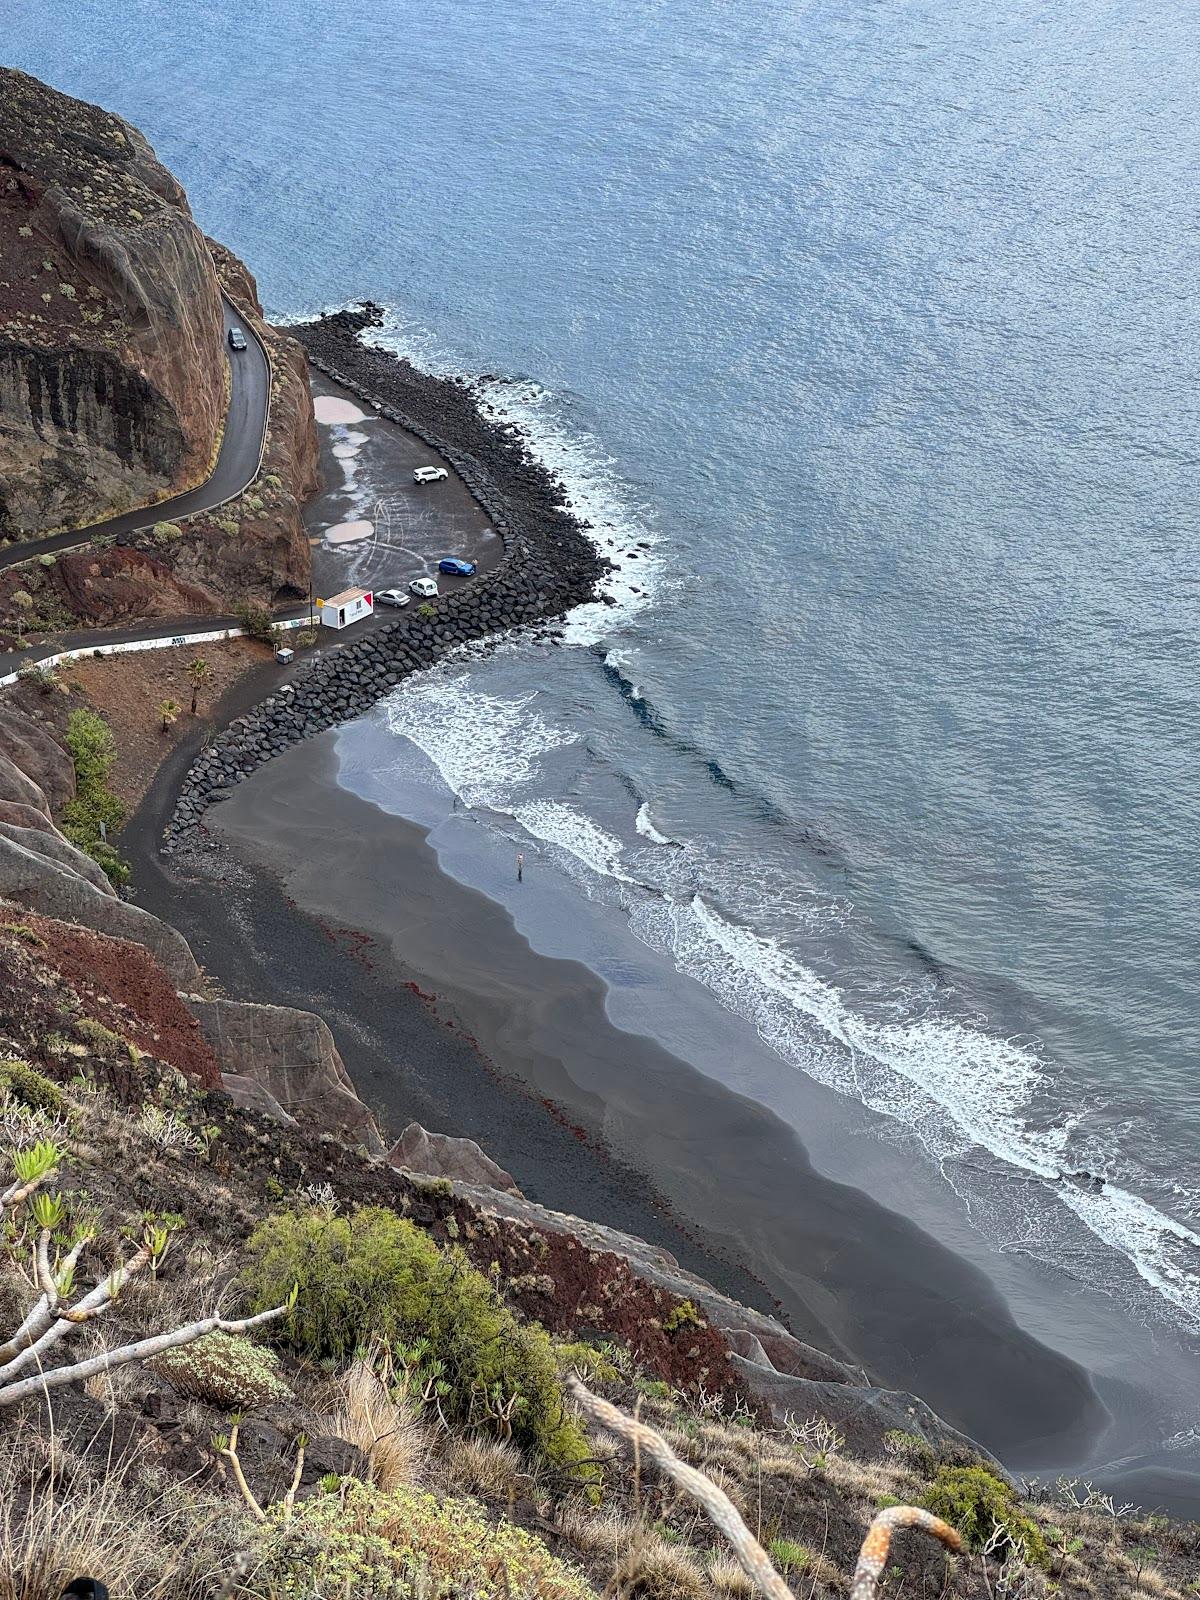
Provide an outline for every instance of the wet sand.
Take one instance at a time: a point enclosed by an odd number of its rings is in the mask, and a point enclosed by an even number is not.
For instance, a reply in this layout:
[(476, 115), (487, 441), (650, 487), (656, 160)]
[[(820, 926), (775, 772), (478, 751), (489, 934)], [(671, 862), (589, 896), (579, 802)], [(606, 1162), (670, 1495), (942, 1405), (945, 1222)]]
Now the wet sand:
[[(910, 1389), (999, 1454), (1028, 1464), (1086, 1457), (1109, 1423), (1109, 1413), (1084, 1368), (1023, 1333), (987, 1276), (912, 1223), (855, 1188), (814, 1172), (797, 1131), (767, 1108), (698, 1072), (654, 1040), (615, 1028), (606, 1011), (604, 986), (585, 966), (534, 952), (502, 906), (443, 874), (421, 828), (379, 810), (336, 785), (335, 737), (326, 735), (282, 756), (241, 786), (212, 821), (254, 870), (243, 889), (222, 895), (189, 889), (183, 927), (203, 960), (222, 976), (236, 971), (236, 990), (313, 1006), (328, 1017), (358, 1088), (393, 1132), (412, 1116), (439, 1131), (469, 1134), (510, 1170), (532, 1198), (652, 1237), (731, 1292), (780, 1306), (796, 1333), (827, 1349), (862, 1361), (888, 1386)], [(415, 1026), (411, 1009), (391, 1010), (407, 982), (436, 990)], [(264, 880), (265, 873), (283, 885), (294, 910)], [(563, 1122), (587, 1132), (582, 1143)]]

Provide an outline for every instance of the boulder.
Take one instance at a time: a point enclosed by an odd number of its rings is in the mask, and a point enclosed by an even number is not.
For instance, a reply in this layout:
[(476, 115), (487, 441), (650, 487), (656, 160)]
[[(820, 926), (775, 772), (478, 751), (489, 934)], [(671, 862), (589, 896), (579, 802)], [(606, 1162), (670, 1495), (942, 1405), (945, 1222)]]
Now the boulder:
[(38, 786), (8, 754), (0, 753), (0, 800), (29, 807), (40, 812), (48, 818), (50, 814), (50, 808), (45, 796)]
[(430, 1133), (418, 1123), (412, 1121), (387, 1153), (387, 1162), (394, 1168), (426, 1176), (443, 1177), (520, 1196), (520, 1192), (512, 1176), (491, 1159), (476, 1142), (468, 1138)]
[(45, 812), (32, 805), (10, 800), (0, 800), (0, 821), (23, 828), (34, 829), (52, 834), (57, 831)]
[(287, 1113), (265, 1086), (252, 1077), (243, 1074), (223, 1072), (221, 1076), (221, 1088), (239, 1107), (256, 1111), (269, 1117), (285, 1126), (296, 1126), (296, 1119)]
[(816, 1380), (787, 1374), (735, 1354), (732, 1361), (752, 1394), (768, 1405), (777, 1423), (789, 1415), (801, 1422), (817, 1416), (833, 1424), (844, 1435), (849, 1452), (867, 1456), (878, 1453), (887, 1433), (896, 1431), (919, 1435), (940, 1455), (951, 1455), (960, 1450), (976, 1459), (989, 1453), (940, 1417), (923, 1401), (908, 1392), (882, 1389), (867, 1382), (843, 1383)]
[(0, 836), (13, 842), (83, 876), (99, 891), (110, 896), (115, 892), (98, 864), (71, 844), (49, 822), (40, 827), (25, 827), (12, 824), (0, 819)]
[(49, 730), (32, 718), (14, 709), (0, 707), (0, 746), (7, 757), (41, 790), (50, 809), (56, 813), (75, 796), (74, 766), (70, 757)]

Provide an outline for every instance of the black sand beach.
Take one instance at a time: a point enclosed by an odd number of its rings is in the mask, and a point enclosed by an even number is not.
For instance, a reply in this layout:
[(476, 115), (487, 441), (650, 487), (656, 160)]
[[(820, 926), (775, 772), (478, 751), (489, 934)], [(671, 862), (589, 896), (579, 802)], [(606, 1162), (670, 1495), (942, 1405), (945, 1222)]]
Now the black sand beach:
[(442, 874), (420, 831), (337, 787), (333, 736), (325, 735), (285, 754), (244, 783), (212, 819), (237, 849), (180, 893), (159, 867), (139, 861), (142, 904), (171, 916), (210, 971), (234, 994), (311, 1007), (327, 1017), (358, 1090), (394, 1134), (409, 1120), (478, 1139), (535, 1200), (643, 1235), (734, 1294), (769, 1308), (774, 1300), (801, 1338), (864, 1362), (885, 1385), (910, 1389), (1002, 1456), (1018, 1450), (1026, 1463), (1083, 1457), (1107, 1425), (1108, 1413), (1083, 1369), (1022, 1333), (986, 1276), (910, 1223), (855, 1189), (817, 1175), (794, 1131), (768, 1111), (699, 1074), (652, 1040), (615, 1029), (605, 1014), (603, 986), (584, 966), (540, 957), (514, 929), (506, 910)]

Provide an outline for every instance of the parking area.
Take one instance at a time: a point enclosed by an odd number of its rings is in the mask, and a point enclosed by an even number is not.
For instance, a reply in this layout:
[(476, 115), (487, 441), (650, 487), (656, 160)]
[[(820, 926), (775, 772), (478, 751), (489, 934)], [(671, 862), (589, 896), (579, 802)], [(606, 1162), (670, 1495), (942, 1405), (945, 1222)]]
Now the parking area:
[[(482, 573), (498, 563), (504, 548), (487, 517), (456, 473), (422, 442), (314, 370), (311, 374), (325, 488), (305, 507), (304, 520), (312, 542), (314, 595), (322, 596), (353, 587), (406, 590), (417, 577), (434, 577), (442, 594), (472, 580), (438, 573), (438, 560), (449, 556), (475, 562)], [(414, 469), (428, 465), (448, 467), (447, 478), (423, 486), (413, 481)]]

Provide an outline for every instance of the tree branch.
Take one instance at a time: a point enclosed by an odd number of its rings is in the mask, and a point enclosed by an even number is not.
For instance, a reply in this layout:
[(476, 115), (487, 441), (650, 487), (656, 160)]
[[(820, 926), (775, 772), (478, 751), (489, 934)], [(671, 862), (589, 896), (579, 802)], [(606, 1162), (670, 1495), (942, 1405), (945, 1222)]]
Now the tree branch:
[(167, 1350), (191, 1343), (215, 1331), (241, 1333), (283, 1315), (290, 1307), (286, 1304), (244, 1319), (227, 1320), (214, 1316), (169, 1332), (158, 1334), (66, 1367), (57, 1368), (14, 1382), (0, 1383), (0, 1408), (8, 1407), (36, 1393), (84, 1381), (89, 1377), (133, 1362), (146, 1360)]

